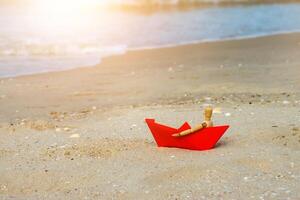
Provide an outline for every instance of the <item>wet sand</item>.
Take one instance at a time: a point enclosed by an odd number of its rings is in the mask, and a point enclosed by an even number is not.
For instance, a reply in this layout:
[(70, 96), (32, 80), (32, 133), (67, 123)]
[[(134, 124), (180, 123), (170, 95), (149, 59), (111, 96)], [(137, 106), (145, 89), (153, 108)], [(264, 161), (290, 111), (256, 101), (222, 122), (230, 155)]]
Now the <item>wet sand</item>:
[[(106, 58), (98, 65), (69, 71), (48, 73), (0, 80), (0, 178), (0, 198), (6, 199), (197, 199), (300, 199), (300, 193), (300, 62), (300, 34), (286, 34), (259, 38), (189, 45), (159, 49), (131, 51), (123, 55)], [(202, 107), (211, 103), (216, 109), (214, 115), (215, 124), (229, 124), (231, 127), (214, 150), (201, 152), (176, 149), (157, 148), (143, 120), (147, 117), (152, 117), (163, 123), (178, 127), (187, 119), (193, 126), (202, 120)]]

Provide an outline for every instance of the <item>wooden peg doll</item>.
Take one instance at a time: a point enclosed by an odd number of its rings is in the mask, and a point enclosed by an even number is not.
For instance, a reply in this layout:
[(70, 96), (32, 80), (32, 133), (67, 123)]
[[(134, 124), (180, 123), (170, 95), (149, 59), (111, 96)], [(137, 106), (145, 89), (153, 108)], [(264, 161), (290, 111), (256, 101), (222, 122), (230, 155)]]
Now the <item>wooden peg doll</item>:
[(213, 125), (213, 123), (211, 119), (212, 118), (213, 108), (210, 106), (209, 106), (205, 108), (204, 113), (204, 121), (200, 124), (196, 126), (193, 128), (183, 131), (179, 133), (173, 134), (174, 137), (180, 137), (188, 135), (198, 131), (204, 128), (208, 127), (212, 127)]

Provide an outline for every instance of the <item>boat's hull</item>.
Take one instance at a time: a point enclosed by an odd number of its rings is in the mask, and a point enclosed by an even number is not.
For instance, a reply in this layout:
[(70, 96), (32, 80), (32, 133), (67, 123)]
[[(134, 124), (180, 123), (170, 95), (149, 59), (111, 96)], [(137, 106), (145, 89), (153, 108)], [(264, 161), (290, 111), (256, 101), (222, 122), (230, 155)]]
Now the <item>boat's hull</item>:
[(188, 149), (193, 150), (206, 150), (214, 148), (216, 144), (230, 126), (221, 126), (205, 128), (192, 134), (186, 136), (180, 137), (173, 137), (172, 135), (191, 128), (189, 124), (186, 122), (178, 129), (170, 127), (160, 124), (156, 123), (154, 119), (145, 119), (146, 122), (156, 142), (159, 147), (172, 147)]

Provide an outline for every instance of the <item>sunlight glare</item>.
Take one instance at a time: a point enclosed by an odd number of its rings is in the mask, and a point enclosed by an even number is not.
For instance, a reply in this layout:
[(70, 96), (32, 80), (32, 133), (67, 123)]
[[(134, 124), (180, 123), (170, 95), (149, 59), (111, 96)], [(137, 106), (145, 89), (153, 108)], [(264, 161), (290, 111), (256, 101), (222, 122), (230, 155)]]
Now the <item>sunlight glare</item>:
[(91, 14), (92, 14), (91, 10), (95, 8), (98, 5), (103, 4), (107, 0), (39, 0), (35, 5), (35, 10), (39, 16), (37, 20), (41, 25), (49, 30), (54, 30), (58, 31), (58, 29), (66, 29), (75, 30), (79, 28), (82, 29), (86, 25), (92, 22), (88, 19), (91, 19)]

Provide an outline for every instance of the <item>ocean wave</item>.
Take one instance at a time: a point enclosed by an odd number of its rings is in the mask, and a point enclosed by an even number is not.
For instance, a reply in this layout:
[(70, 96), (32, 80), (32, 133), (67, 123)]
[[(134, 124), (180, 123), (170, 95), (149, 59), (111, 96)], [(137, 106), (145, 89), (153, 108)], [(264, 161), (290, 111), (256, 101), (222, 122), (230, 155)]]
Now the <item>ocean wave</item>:
[[(286, 32), (300, 32), (300, 4), (277, 4), (275, 5), (237, 6), (229, 7), (220, 7), (201, 9), (194, 9), (184, 12), (158, 12), (150, 15), (136, 14), (125, 12), (100, 12), (96, 10), (91, 17), (79, 16), (82, 21), (73, 20), (65, 20), (54, 21), (44, 20), (37, 21), (38, 15), (21, 14), (11, 9), (0, 9), (0, 22), (3, 28), (0, 34), (0, 77), (12, 76), (50, 71), (58, 71), (83, 66), (91, 66), (101, 62), (102, 58), (113, 55), (125, 53), (130, 50), (166, 47), (205, 42), (254, 37), (276, 34)], [(174, 4), (181, 0), (167, 2)], [(18, 13), (13, 15), (10, 13)], [(75, 23), (68, 23), (74, 21)]]
[(93, 44), (53, 44), (33, 43), (27, 40), (26, 42), (14, 44), (0, 46), (0, 56), (10, 57), (21, 56), (23, 57), (28, 56), (28, 57), (35, 56), (51, 56), (55, 57), (60, 56), (74, 56), (99, 55), (104, 56), (114, 54), (121, 54), (125, 52), (127, 48), (127, 45), (104, 46)]
[(26, 75), (38, 73), (42, 73), (56, 71), (61, 71), (86, 66), (93, 66), (100, 63), (102, 58), (109, 56), (116, 55), (124, 54), (127, 50), (127, 46), (123, 45), (107, 46), (93, 46), (85, 47), (73, 45), (69, 46), (63, 45), (45, 45), (41, 44), (39, 45), (25, 45), (13, 48), (12, 47), (8, 48), (0, 48), (0, 77), (13, 77), (22, 75)]
[(190, 6), (197, 5), (216, 4), (239, 4), (244, 3), (242, 4), (261, 3), (274, 3), (278, 2), (282, 3), (289, 2), (299, 2), (300, 0), (109, 0), (105, 1), (93, 1), (99, 4), (105, 5), (118, 6), (147, 6)]

